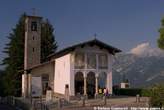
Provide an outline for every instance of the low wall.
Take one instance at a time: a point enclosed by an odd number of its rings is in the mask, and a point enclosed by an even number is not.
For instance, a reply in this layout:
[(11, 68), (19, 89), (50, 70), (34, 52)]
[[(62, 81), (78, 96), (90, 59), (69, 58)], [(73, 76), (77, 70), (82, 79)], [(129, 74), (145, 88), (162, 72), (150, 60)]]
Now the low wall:
[(32, 107), (29, 101), (22, 98), (15, 97), (11, 96), (6, 96), (8, 97), (0, 97), (0, 103), (2, 103), (10, 105), (16, 108), (17, 110), (19, 108), (21, 110), (32, 110)]

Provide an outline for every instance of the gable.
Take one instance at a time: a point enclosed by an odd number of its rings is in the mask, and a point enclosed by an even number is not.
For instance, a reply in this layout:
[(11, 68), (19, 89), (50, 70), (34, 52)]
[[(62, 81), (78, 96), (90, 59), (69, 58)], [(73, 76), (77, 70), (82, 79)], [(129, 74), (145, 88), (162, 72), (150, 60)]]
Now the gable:
[(96, 45), (90, 46), (91, 45), (87, 45), (83, 47), (78, 47), (73, 51), (78, 52), (83, 52), (92, 53), (90, 52), (95, 53), (109, 53), (107, 49), (102, 48)]
[(81, 43), (71, 46), (59, 51), (56, 53), (50, 55), (49, 58), (53, 57), (54, 58), (58, 58), (69, 53), (74, 51), (78, 48), (83, 48), (87, 46), (89, 47), (93, 47), (96, 46), (103, 50), (105, 50), (109, 53), (113, 55), (115, 55), (115, 53), (121, 52), (121, 50), (107, 44), (96, 39), (93, 40), (92, 40), (85, 42)]

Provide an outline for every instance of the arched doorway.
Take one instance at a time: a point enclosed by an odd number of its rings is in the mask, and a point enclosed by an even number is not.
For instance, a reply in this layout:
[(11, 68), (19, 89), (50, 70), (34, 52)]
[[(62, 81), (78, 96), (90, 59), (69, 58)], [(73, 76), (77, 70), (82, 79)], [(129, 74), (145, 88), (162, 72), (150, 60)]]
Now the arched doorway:
[(89, 72), (87, 75), (87, 92), (88, 98), (94, 98), (95, 92), (95, 73), (93, 72)]
[(103, 72), (99, 74), (98, 81), (98, 87), (100, 90), (101, 88), (103, 92), (103, 88), (104, 90), (106, 88), (107, 80), (107, 74), (104, 72)]
[(75, 95), (82, 95), (84, 90), (84, 80), (83, 73), (81, 72), (77, 72), (75, 75)]

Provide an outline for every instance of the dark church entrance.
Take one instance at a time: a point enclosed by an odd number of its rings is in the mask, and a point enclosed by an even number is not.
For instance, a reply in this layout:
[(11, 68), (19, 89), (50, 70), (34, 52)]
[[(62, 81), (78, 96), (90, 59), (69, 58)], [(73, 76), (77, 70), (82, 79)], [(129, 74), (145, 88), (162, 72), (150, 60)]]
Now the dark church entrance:
[(75, 95), (83, 95), (84, 89), (84, 80), (83, 73), (81, 72), (77, 72), (75, 75)]
[(91, 72), (90, 71), (87, 75), (87, 92), (88, 98), (94, 98), (95, 94), (95, 73)]

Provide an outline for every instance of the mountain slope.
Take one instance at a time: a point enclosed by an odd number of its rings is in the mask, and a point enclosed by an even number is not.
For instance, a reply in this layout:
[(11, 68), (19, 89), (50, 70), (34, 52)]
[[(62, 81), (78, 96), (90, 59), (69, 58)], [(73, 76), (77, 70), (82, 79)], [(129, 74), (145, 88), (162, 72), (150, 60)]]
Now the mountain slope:
[[(113, 79), (114, 85), (117, 84), (117, 85), (125, 78), (129, 79), (131, 87), (142, 87), (147, 86), (158, 83), (164, 83), (164, 52), (158, 49), (153, 49), (148, 46), (148, 44), (146, 44), (146, 49), (143, 47), (143, 43), (142, 46), (138, 46), (134, 49), (131, 49), (134, 51), (132, 51), (127, 54), (123, 53), (116, 56), (115, 61), (113, 67)], [(144, 51), (140, 50), (143, 48), (144, 48)], [(139, 50), (137, 50), (138, 48)], [(137, 51), (137, 55), (136, 53)], [(142, 48), (139, 48), (140, 47)]]

